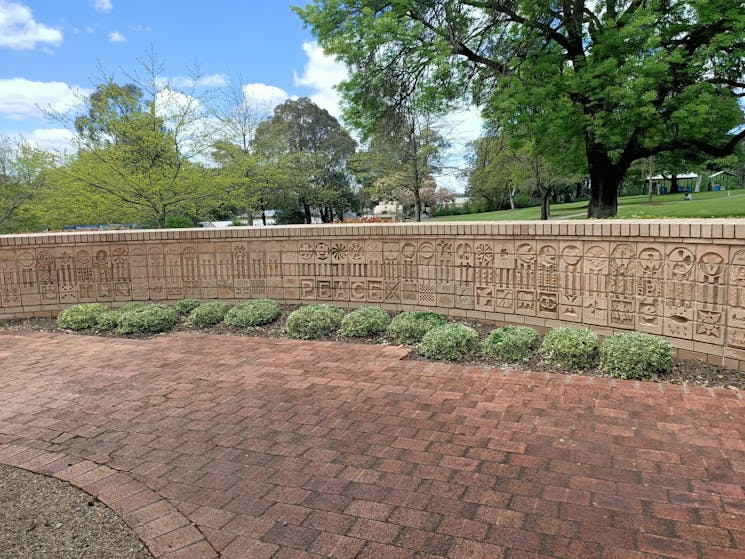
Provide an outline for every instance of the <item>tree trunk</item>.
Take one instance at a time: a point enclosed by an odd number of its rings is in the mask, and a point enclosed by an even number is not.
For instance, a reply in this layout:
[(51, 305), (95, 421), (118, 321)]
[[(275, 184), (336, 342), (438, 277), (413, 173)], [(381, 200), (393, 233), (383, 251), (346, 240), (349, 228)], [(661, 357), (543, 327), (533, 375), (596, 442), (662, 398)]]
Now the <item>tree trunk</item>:
[(597, 152), (588, 150), (587, 156), (591, 187), (591, 195), (588, 210), (588, 218), (607, 218), (615, 216), (617, 212), (617, 200), (619, 187), (626, 170), (617, 165), (612, 163), (607, 154), (601, 151)]
[(510, 208), (511, 210), (515, 210), (515, 199), (516, 189), (514, 188), (509, 188), (509, 200)]
[(421, 219), (421, 202), (419, 190), (415, 188), (414, 193), (414, 205), (415, 221), (420, 223)]
[(541, 215), (541, 220), (548, 220), (550, 217), (550, 201), (551, 191), (552, 190), (548, 189), (542, 192)]
[(311, 208), (310, 207), (306, 202), (303, 202), (303, 208), (305, 220), (306, 225), (307, 224), (311, 224), (312, 222)]
[(672, 175), (671, 182), (671, 193), (680, 193), (679, 186), (678, 178), (677, 174), (673, 173)]
[(260, 204), (261, 204), (261, 217), (263, 226), (267, 226), (267, 222), (266, 211), (265, 202), (262, 197)]

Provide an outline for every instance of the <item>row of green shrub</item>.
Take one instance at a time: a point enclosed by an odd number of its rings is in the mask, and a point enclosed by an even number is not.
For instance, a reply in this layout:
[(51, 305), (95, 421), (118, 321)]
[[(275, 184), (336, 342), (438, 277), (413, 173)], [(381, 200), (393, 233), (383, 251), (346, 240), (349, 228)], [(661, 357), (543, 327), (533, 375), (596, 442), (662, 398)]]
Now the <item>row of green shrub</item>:
[[(485, 356), (504, 361), (518, 361), (527, 360), (537, 353), (548, 363), (570, 370), (590, 369), (598, 366), (616, 378), (638, 379), (647, 378), (670, 371), (673, 363), (671, 345), (663, 339), (649, 334), (633, 332), (610, 336), (601, 346), (598, 335), (585, 328), (561, 327), (551, 330), (542, 341), (536, 329), (523, 326), (509, 326), (494, 329), (481, 344), (480, 349)], [(286, 327), (289, 336), (301, 339), (323, 338), (336, 333), (348, 337), (362, 337), (386, 334), (398, 343), (417, 346), (422, 355), (433, 359), (453, 361), (461, 359), (479, 349), (479, 336), (477, 331), (463, 324), (446, 322), (444, 316), (430, 312), (403, 312), (390, 319), (386, 311), (378, 307), (360, 308), (348, 314), (333, 305), (317, 304), (302, 307), (289, 315)]]
[[(291, 313), (286, 322), (286, 331), (290, 337), (300, 339), (317, 339), (337, 334), (346, 337), (366, 337), (386, 334), (397, 343), (416, 346), (423, 355), (433, 359), (453, 361), (461, 359), (479, 349), (486, 356), (503, 361), (525, 361), (538, 354), (548, 363), (570, 370), (590, 369), (598, 366), (618, 378), (641, 379), (669, 371), (672, 366), (672, 349), (667, 341), (648, 334), (632, 332), (608, 337), (602, 345), (594, 332), (584, 328), (561, 327), (551, 330), (542, 341), (536, 329), (523, 326), (509, 326), (494, 329), (479, 346), (479, 332), (463, 324), (448, 323), (442, 315), (431, 312), (403, 312), (391, 319), (386, 311), (379, 307), (363, 307), (348, 313), (331, 304), (313, 304), (302, 307)], [(194, 299), (180, 301), (172, 307), (158, 304), (131, 303), (114, 312), (99, 304), (80, 304), (60, 312), (57, 324), (62, 328), (76, 330), (95, 328), (127, 334), (164, 332), (173, 328), (179, 315), (186, 316), (186, 324), (193, 327), (208, 327), (222, 322), (231, 327), (243, 328), (260, 326), (274, 321), (280, 314), (280, 307), (274, 300), (265, 299), (250, 301), (231, 306), (223, 302), (202, 303)]]
[(76, 331), (94, 328), (105, 331), (116, 330), (120, 334), (156, 333), (168, 331), (173, 328), (180, 316), (186, 316), (186, 324), (193, 327), (208, 327), (224, 321), (230, 327), (253, 327), (268, 323), (276, 319), (280, 312), (279, 306), (275, 301), (266, 299), (250, 301), (231, 306), (223, 302), (212, 302), (204, 304), (194, 299), (186, 299), (178, 302), (172, 307), (160, 304), (133, 303), (125, 305), (117, 310), (110, 310), (98, 303), (76, 305), (60, 312), (57, 321), (59, 327)]

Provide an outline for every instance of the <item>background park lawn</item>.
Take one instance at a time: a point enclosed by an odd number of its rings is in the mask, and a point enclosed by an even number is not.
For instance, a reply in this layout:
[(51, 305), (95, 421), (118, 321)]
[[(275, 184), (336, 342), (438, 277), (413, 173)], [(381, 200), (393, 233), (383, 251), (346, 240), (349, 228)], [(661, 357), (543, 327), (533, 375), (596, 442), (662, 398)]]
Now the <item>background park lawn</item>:
[[(720, 217), (745, 217), (745, 189), (736, 189), (728, 191), (692, 193), (693, 201), (684, 201), (682, 193), (654, 196), (652, 204), (648, 204), (648, 195), (629, 196), (619, 198), (617, 218), (633, 219), (638, 218), (697, 218)], [(495, 221), (536, 220), (540, 219), (540, 207), (531, 207), (518, 209), (433, 218), (438, 221)], [(587, 201), (551, 205), (551, 219), (582, 219), (586, 217)]]

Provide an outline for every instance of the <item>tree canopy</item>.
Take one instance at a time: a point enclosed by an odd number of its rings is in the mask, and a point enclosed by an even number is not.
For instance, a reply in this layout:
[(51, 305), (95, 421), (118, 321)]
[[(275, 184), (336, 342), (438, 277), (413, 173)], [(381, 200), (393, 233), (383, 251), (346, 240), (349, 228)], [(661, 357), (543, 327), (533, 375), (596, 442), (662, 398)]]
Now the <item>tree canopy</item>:
[(574, 137), (582, 142), (592, 189), (588, 217), (607, 217), (616, 214), (618, 189), (631, 163), (641, 158), (673, 150), (690, 149), (721, 157), (731, 153), (745, 134), (742, 108), (737, 104), (745, 85), (745, 12), (741, 3), (730, 0), (608, 0), (604, 2), (541, 0), (389, 0), (317, 0), (303, 8), (295, 8), (328, 53), (336, 56), (350, 67), (350, 79), (342, 87), (351, 121), (364, 130), (373, 127), (383, 106), (411, 101), (434, 108), (463, 99), (464, 94), (484, 109), (485, 118), (503, 127), (534, 119), (538, 110), (551, 137)]
[(271, 118), (258, 125), (254, 141), (254, 150), (264, 159), (265, 163), (278, 169), (275, 179), (276, 186), (283, 191), (285, 202), (292, 204), (301, 211), (306, 223), (310, 223), (313, 208), (318, 210), (324, 222), (332, 220), (334, 215), (339, 216), (352, 205), (352, 186), (348, 163), (356, 148), (356, 142), (333, 116), (307, 98), (290, 99), (276, 107)]

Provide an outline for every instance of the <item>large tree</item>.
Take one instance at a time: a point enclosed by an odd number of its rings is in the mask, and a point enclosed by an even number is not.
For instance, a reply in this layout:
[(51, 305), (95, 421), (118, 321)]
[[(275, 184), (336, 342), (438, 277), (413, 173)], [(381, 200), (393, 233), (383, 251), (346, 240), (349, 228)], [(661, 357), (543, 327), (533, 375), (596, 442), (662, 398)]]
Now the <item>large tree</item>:
[(78, 150), (60, 170), (59, 179), (63, 186), (67, 200), (73, 201), (67, 213), (72, 220), (89, 218), (78, 210), (87, 206), (97, 209), (98, 220), (134, 221), (164, 227), (169, 217), (180, 214), (193, 214), (214, 201), (214, 182), (207, 180), (199, 160), (206, 157), (209, 134), (201, 103), (193, 96), (194, 88), (187, 92), (178, 91), (161, 80), (162, 69), (155, 56), (142, 60), (142, 75), (129, 75), (127, 83), (122, 84), (109, 77), (102, 79), (88, 99), (85, 112), (76, 116), (72, 122)]
[(413, 207), (414, 219), (420, 222), (423, 203), (420, 195), (425, 188), (435, 188), (434, 175), (441, 170), (443, 155), (448, 143), (438, 129), (434, 117), (412, 105), (396, 107), (390, 107), (380, 112), (373, 127), (367, 133), (369, 140), (366, 155), (368, 170), (375, 178), (370, 192), (377, 201), (395, 199), (404, 204), (410, 197)]
[(216, 177), (231, 206), (248, 216), (249, 225), (253, 224), (253, 214), (260, 210), (263, 223), (266, 224), (266, 204), (275, 185), (276, 168), (257, 155), (254, 148), (254, 136), (259, 125), (272, 116), (272, 100), (260, 99), (254, 95), (255, 87), (246, 84), (242, 76), (238, 74), (233, 76), (227, 86), (221, 89), (215, 103), (212, 104), (211, 113), (216, 125), (212, 134), (215, 139), (212, 149), (212, 158), (219, 168)]
[(413, 96), (433, 104), (460, 99), (466, 93), (502, 124), (505, 120), (530, 118), (530, 111), (538, 107), (554, 117), (545, 121), (554, 128), (551, 135), (580, 134), (592, 187), (588, 217), (608, 217), (616, 214), (618, 189), (627, 171), (635, 160), (675, 149), (694, 149), (716, 156), (728, 155), (745, 135), (745, 128), (733, 133), (744, 119), (738, 103), (745, 85), (745, 10), (738, 0), (575, 0), (315, 0), (313, 4), (297, 10), (327, 52), (340, 58), (351, 70), (349, 81), (342, 86), (345, 97), (362, 122), (378, 108), (377, 98), (401, 103)]
[(276, 107), (271, 119), (264, 121), (257, 127), (254, 143), (255, 152), (264, 160), (264, 164), (275, 169), (274, 180), (284, 202), (294, 203), (301, 212), (306, 223), (311, 223), (313, 209), (317, 210), (324, 222), (331, 221), (335, 215), (339, 216), (352, 205), (353, 195), (348, 163), (356, 148), (356, 143), (349, 134), (332, 115), (307, 98), (290, 99)]

